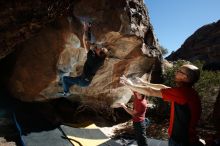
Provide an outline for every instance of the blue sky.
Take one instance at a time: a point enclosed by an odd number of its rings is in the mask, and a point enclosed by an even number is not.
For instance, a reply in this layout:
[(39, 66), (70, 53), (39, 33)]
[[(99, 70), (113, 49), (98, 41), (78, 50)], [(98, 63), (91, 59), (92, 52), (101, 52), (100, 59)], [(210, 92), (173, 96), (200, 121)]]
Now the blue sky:
[(189, 36), (193, 34), (196, 30), (202, 26), (210, 23), (215, 22), (220, 19), (220, 0), (144, 0), (150, 16), (150, 21), (154, 28), (154, 33), (159, 40), (160, 45), (168, 49), (169, 52), (168, 55), (173, 51), (177, 50), (184, 42)]

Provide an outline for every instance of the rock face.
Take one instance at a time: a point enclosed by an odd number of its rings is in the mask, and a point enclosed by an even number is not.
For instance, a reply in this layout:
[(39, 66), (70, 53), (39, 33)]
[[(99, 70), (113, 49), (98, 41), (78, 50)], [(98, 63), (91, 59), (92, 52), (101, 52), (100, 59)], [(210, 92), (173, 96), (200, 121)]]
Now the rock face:
[[(11, 94), (15, 97), (25, 101), (35, 101), (55, 98), (55, 94), (62, 89), (58, 85), (60, 77), (64, 75), (76, 76), (81, 74), (83, 65), (86, 58), (86, 54), (82, 44), (82, 23), (92, 21), (92, 30), (97, 42), (104, 43), (109, 50), (111, 54), (106, 60), (103, 67), (98, 71), (89, 87), (84, 88), (73, 86), (71, 92), (79, 95), (85, 99), (98, 100), (110, 104), (117, 100), (128, 101), (131, 96), (131, 92), (119, 84), (119, 77), (123, 74), (130, 77), (139, 76), (152, 73), (151, 79), (156, 82), (160, 76), (161, 70), (161, 54), (154, 36), (152, 27), (150, 23), (147, 11), (142, 0), (93, 0), (89, 1), (85, 0), (44, 2), (45, 1), (30, 1), (24, 0), (19, 2), (15, 1), (11, 2), (5, 1), (1, 5), (4, 9), (0, 14), (3, 18), (0, 25), (1, 30), (0, 35), (3, 36), (0, 55), (1, 61), (0, 67), (3, 72), (1, 77)], [(10, 66), (6, 65), (10, 61)], [(4, 69), (5, 65), (8, 69)]]
[(181, 59), (192, 61), (197, 60), (201, 60), (206, 62), (206, 64), (205, 68), (210, 69), (219, 70), (220, 68), (220, 21), (213, 23), (204, 26), (198, 29), (194, 34), (190, 36), (178, 50), (167, 57), (167, 59), (172, 61), (176, 60)]

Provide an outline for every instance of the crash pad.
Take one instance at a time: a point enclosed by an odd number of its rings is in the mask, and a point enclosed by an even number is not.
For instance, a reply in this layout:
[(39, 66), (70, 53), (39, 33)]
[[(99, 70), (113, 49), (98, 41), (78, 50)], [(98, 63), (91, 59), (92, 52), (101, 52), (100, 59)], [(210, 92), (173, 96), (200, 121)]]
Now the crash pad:
[(64, 132), (68, 138), (72, 143), (73, 145), (78, 146), (103, 146), (112, 145), (116, 146), (119, 145), (112, 140), (107, 137), (95, 124), (92, 124), (88, 126), (83, 128), (75, 128), (63, 125), (61, 125), (61, 127)]
[(60, 128), (58, 128), (51, 130), (47, 131), (37, 132), (32, 132), (26, 135), (22, 135), (22, 138), (25, 146), (72, 146), (72, 144), (68, 141), (70, 140), (65, 139), (62, 132), (58, 129)]

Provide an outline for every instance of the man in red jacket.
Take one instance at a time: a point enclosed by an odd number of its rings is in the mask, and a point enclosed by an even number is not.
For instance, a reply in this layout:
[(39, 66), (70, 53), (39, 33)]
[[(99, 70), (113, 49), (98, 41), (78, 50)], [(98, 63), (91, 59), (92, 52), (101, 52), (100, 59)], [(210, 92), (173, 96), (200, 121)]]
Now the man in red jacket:
[(200, 118), (201, 112), (201, 105), (200, 98), (197, 93), (193, 88), (193, 86), (198, 80), (200, 75), (200, 71), (196, 66), (187, 64), (182, 66), (176, 71), (175, 76), (176, 87), (171, 88), (167, 86), (160, 84), (153, 84), (146, 82), (144, 86), (135, 84), (125, 77), (121, 77), (121, 82), (132, 90), (148, 96), (160, 97), (166, 101), (171, 102), (170, 121), (168, 132), (169, 134), (169, 146), (196, 146), (200, 145), (198, 139), (196, 132), (196, 127)]

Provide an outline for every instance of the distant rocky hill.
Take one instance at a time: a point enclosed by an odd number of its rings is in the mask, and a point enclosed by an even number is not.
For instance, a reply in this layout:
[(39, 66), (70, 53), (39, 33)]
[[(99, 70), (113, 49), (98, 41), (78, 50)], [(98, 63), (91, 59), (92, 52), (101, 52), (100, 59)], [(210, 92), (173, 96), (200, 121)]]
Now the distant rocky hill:
[(188, 38), (186, 40), (180, 48), (175, 52), (171, 53), (166, 59), (170, 61), (174, 61), (180, 59), (188, 60), (191, 61), (198, 60), (205, 61), (206, 63), (205, 68), (208, 69), (214, 69), (212, 70), (220, 69), (220, 19), (219, 21), (206, 25), (200, 28), (193, 34)]

